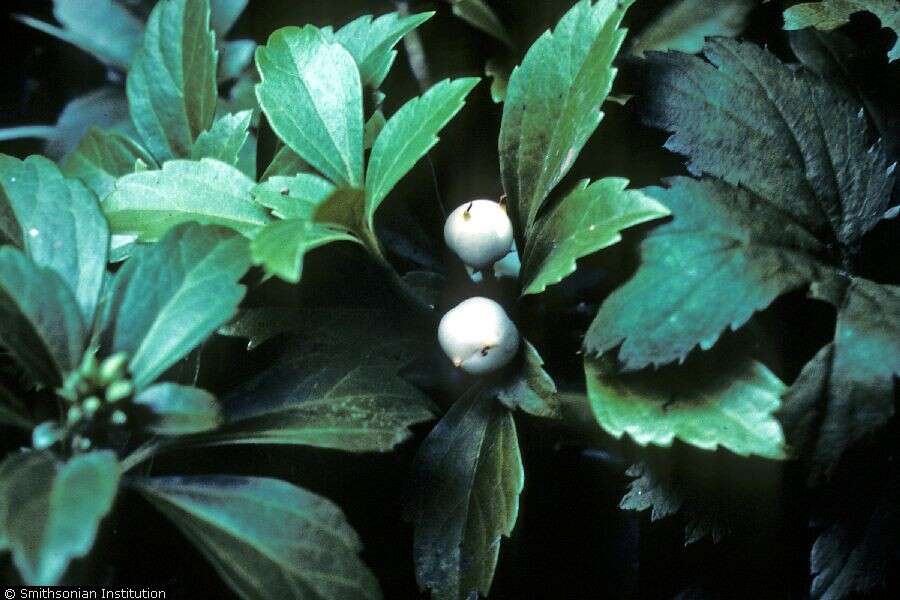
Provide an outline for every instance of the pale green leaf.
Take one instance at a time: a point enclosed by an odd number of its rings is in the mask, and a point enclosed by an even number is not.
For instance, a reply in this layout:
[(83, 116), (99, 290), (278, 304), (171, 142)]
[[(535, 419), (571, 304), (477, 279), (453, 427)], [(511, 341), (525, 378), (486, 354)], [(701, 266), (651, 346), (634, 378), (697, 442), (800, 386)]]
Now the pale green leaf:
[(271, 35), (266, 45), (257, 48), (256, 61), (262, 80), (256, 89), (260, 105), (278, 137), (299, 156), (338, 185), (361, 186), (363, 179), (363, 118), (362, 89), (359, 72), (351, 54), (337, 42), (329, 42), (320, 30), (312, 26), (301, 28), (293, 27), (281, 28)]
[(621, 230), (669, 215), (668, 209), (642, 191), (626, 189), (629, 181), (619, 178), (604, 178), (589, 185), (587, 180), (583, 181), (536, 222), (526, 242), (520, 280), (524, 294), (542, 293), (549, 285), (557, 283), (576, 270), (576, 260), (621, 241)]
[(637, 35), (630, 47), (630, 52), (642, 57), (646, 51), (658, 51), (675, 50), (687, 53), (696, 53), (701, 51), (706, 37), (720, 36), (733, 37), (739, 34), (744, 28), (748, 14), (758, 4), (758, 0), (677, 0), (671, 4)]
[(333, 242), (342, 241), (359, 242), (356, 237), (339, 228), (333, 227), (306, 219), (293, 218), (272, 222), (258, 232), (250, 244), (254, 264), (263, 266), (266, 272), (292, 283), (297, 283), (301, 280), (303, 260), (306, 253), (314, 249)]
[(116, 181), (119, 177), (134, 172), (137, 161), (141, 161), (151, 168), (156, 168), (156, 163), (138, 144), (125, 135), (114, 131), (106, 131), (92, 127), (81, 140), (74, 152), (68, 155), (61, 165), (61, 169), (67, 176), (80, 179), (102, 200), (114, 190)]
[(116, 188), (101, 204), (114, 234), (135, 234), (143, 241), (155, 241), (176, 224), (187, 222), (222, 225), (233, 229), (245, 235), (251, 235), (270, 220), (263, 208), (253, 201), (252, 193), (255, 183), (236, 168), (214, 159), (204, 159), (200, 161), (180, 160), (166, 162), (161, 170), (144, 171), (124, 176), (117, 181)]
[(150, 478), (135, 480), (135, 487), (179, 528), (203, 554), (222, 578), (240, 597), (267, 600), (375, 600), (381, 598), (377, 581), (357, 556), (361, 549), (360, 541), (338, 507), (328, 500), (285, 482), (268, 478), (209, 475), (210, 476)]
[(0, 154), (0, 202), (8, 203), (20, 226), (22, 245), (27, 255), (39, 266), (53, 269), (66, 283), (78, 302), (84, 323), (89, 326), (92, 322), (106, 270), (109, 241), (109, 231), (95, 195), (78, 180), (66, 178), (55, 164), (41, 156), (32, 156), (23, 161)]
[(123, 90), (118, 87), (102, 87), (75, 98), (68, 102), (60, 114), (54, 127), (54, 133), (48, 140), (45, 150), (47, 156), (55, 160), (61, 159), (74, 150), (91, 127), (120, 130), (129, 128), (129, 110), (127, 98)]
[(600, 107), (610, 91), (616, 70), (611, 66), (626, 34), (619, 25), (632, 0), (581, 0), (562, 18), (552, 33), (546, 31), (528, 51), (521, 65), (514, 70), (510, 78), (500, 131), (499, 144), (502, 178), (520, 250), (528, 231), (549, 194), (571, 168), (582, 148), (603, 117)]
[(171, 383), (159, 383), (151, 386), (137, 393), (132, 402), (140, 408), (146, 409), (149, 413), (149, 422), (142, 426), (147, 430), (160, 435), (182, 435), (202, 432), (214, 429), (223, 423), (218, 402), (212, 394), (199, 388)]
[[(216, 159), (234, 167), (241, 168), (241, 160), (250, 135), (249, 130), (252, 115), (252, 111), (247, 110), (236, 114), (226, 114), (215, 121), (210, 129), (199, 134), (191, 150), (191, 158), (196, 161), (205, 158)], [(244, 174), (255, 180), (255, 152), (252, 161), (252, 172), (244, 171)]]
[(115, 67), (123, 71), (127, 70), (140, 41), (144, 25), (121, 3), (114, 0), (54, 0), (54, 16), (62, 26), (61, 28), (37, 19), (23, 15), (16, 17), (23, 23), (75, 46), (90, 54), (105, 64)]
[(378, 89), (386, 76), (396, 56), (395, 46), (405, 34), (427, 21), (435, 13), (429, 12), (404, 16), (395, 12), (386, 14), (374, 19), (369, 15), (362, 16), (344, 26), (333, 34), (335, 40), (346, 48), (357, 63), (363, 85)]
[(374, 215), (383, 200), (398, 182), (438, 141), (437, 135), (440, 131), (464, 105), (464, 99), (479, 81), (478, 77), (453, 80), (445, 80), (433, 86), (420, 97), (410, 100), (388, 120), (375, 142), (370, 156), (366, 179), (366, 217), (369, 228), (373, 227)]
[(881, 22), (882, 26), (891, 28), (897, 36), (895, 43), (888, 53), (889, 61), (897, 60), (900, 56), (900, 5), (894, 0), (824, 0), (820, 2), (808, 2), (795, 5), (787, 9), (784, 14), (785, 30), (795, 30), (810, 27), (828, 31), (847, 24), (853, 14), (864, 11), (874, 14)]
[(260, 181), (265, 181), (271, 177), (280, 176), (291, 177), (300, 173), (307, 172), (311, 170), (309, 165), (292, 150), (287, 146), (282, 145), (276, 153), (260, 179)]
[(137, 389), (151, 383), (169, 367), (185, 355), (234, 315), (246, 289), (237, 283), (250, 266), (248, 242), (237, 234), (223, 228), (185, 223), (173, 229), (156, 244), (138, 247), (117, 273), (109, 292), (104, 330), (104, 348), (109, 353), (124, 351), (130, 355), (129, 367)]
[(617, 373), (608, 358), (585, 360), (588, 397), (595, 417), (604, 430), (618, 438), (627, 433), (638, 445), (670, 446), (675, 439), (708, 451), (721, 446), (741, 456), (756, 455), (773, 459), (787, 458), (783, 432), (773, 414), (780, 405), (780, 396), (786, 388), (782, 382), (762, 364), (750, 359), (704, 355), (683, 365), (671, 366), (656, 371), (627, 374)]
[(335, 191), (335, 186), (320, 176), (310, 173), (300, 173), (292, 177), (282, 176), (272, 176), (254, 188), (252, 193), (256, 202), (270, 209), (275, 217), (284, 219), (299, 218), (312, 220), (317, 207)]
[(511, 535), (518, 514), (519, 496), (524, 484), (524, 474), (514, 421), (510, 412), (492, 397), (473, 394), (459, 400), (442, 419), (422, 444), (416, 457), (411, 485), (412, 496), (405, 517), (414, 524), (414, 556), (417, 579), (422, 590), (429, 587), (435, 600), (466, 600), (475, 594), (488, 595), (498, 560), (501, 537)]
[(53, 585), (59, 582), (71, 560), (87, 555), (94, 543), (99, 523), (111, 508), (117, 491), (120, 473), (115, 454), (106, 450), (75, 456), (63, 464), (48, 452), (28, 452), (9, 455), (0, 467), (4, 475), (0, 512), (14, 562), (27, 585)]
[(135, 58), (128, 74), (126, 85), (131, 118), (151, 154), (159, 161), (189, 156), (193, 143), (199, 134), (211, 126), (215, 115), (217, 96), (216, 75), (217, 53), (214, 34), (210, 28), (210, 12), (208, 0), (161, 0), (154, 8), (147, 23), (142, 46)]
[(60, 385), (66, 373), (79, 365), (85, 342), (86, 330), (75, 297), (62, 278), (54, 270), (40, 267), (14, 247), (5, 246), (0, 249), (0, 344), (11, 354), (32, 380), (51, 386)]

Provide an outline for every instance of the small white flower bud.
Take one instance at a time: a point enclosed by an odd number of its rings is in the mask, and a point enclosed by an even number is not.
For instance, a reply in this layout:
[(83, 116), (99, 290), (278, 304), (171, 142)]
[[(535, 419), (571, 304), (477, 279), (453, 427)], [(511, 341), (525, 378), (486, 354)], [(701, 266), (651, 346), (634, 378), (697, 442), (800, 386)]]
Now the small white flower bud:
[(467, 265), (478, 270), (489, 267), (509, 253), (513, 242), (513, 228), (505, 208), (498, 203), (490, 200), (476, 200), (459, 206), (447, 218), (444, 229), (445, 244)]
[(470, 374), (479, 375), (494, 371), (508, 364), (517, 353), (520, 342), (519, 334), (515, 325), (509, 318), (501, 305), (490, 299), (482, 297), (473, 297), (464, 301), (446, 313), (441, 320), (438, 330), (438, 339), (442, 348), (455, 366)]

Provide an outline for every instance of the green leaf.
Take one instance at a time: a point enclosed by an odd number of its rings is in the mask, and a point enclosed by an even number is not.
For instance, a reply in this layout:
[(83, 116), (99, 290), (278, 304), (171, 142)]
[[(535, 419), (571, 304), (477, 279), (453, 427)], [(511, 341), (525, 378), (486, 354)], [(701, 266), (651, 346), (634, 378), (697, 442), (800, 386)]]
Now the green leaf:
[(134, 484), (140, 493), (162, 512), (194, 543), (225, 581), (240, 597), (279, 600), (293, 599), (310, 600), (380, 599), (381, 595), (375, 578), (358, 558), (361, 547), (360, 541), (338, 507), (328, 500), (285, 482), (268, 478), (214, 475), (194, 477), (174, 477), (139, 479)]
[(211, 26), (219, 38), (223, 38), (232, 28), (246, 8), (249, 0), (210, 0), (209, 4), (211, 16), (210, 21)]
[(609, 359), (589, 359), (585, 361), (588, 397), (595, 417), (603, 429), (619, 439), (625, 432), (639, 445), (670, 446), (675, 438), (702, 449), (713, 450), (721, 446), (741, 456), (756, 455), (772, 459), (787, 458), (783, 432), (773, 414), (780, 404), (780, 395), (785, 389), (783, 383), (761, 363), (745, 358), (723, 357), (705, 354), (683, 365), (671, 366), (655, 371), (628, 374), (616, 373)]
[(120, 177), (134, 172), (137, 162), (141, 161), (150, 168), (156, 168), (156, 163), (138, 144), (125, 135), (114, 131), (106, 131), (92, 127), (81, 140), (74, 152), (67, 156), (60, 168), (66, 176), (80, 179), (102, 200), (115, 189), (116, 180)]
[(809, 480), (815, 482), (830, 471), (847, 449), (889, 421), (894, 414), (894, 380), (900, 373), (900, 287), (877, 284), (857, 277), (851, 281), (839, 305), (834, 341), (822, 349), (804, 368), (786, 395), (779, 416), (791, 446), (798, 450), (809, 471)]
[(85, 325), (92, 323), (105, 273), (109, 243), (109, 230), (94, 194), (79, 181), (64, 177), (55, 164), (40, 156), (32, 156), (23, 161), (0, 154), (0, 201), (8, 203), (19, 224), (25, 253), (39, 266), (51, 268), (65, 281), (77, 300)]
[(708, 41), (703, 58), (674, 53), (652, 55), (642, 66), (650, 84), (639, 94), (637, 107), (648, 124), (674, 132), (665, 145), (669, 150), (690, 156), (688, 167), (693, 174), (708, 174), (742, 187), (785, 214), (784, 218), (803, 227), (824, 243), (836, 245), (852, 255), (862, 236), (880, 220), (888, 206), (893, 175), (881, 145), (872, 146), (859, 103), (847, 89), (780, 62), (773, 54), (751, 43), (718, 38)]
[(80, 0), (54, 0), (54, 16), (62, 26), (61, 28), (29, 16), (21, 15), (15, 17), (25, 24), (73, 45), (90, 54), (105, 64), (124, 71), (128, 69), (143, 32), (143, 25), (125, 6), (113, 0), (93, 0), (87, 3)]
[(184, 224), (173, 229), (156, 244), (139, 247), (117, 273), (108, 296), (104, 336), (104, 344), (108, 353), (125, 351), (131, 356), (129, 366), (135, 385), (139, 389), (149, 384), (233, 316), (246, 288), (237, 283), (250, 266), (248, 242), (234, 233), (218, 227)]
[(542, 293), (549, 285), (557, 283), (576, 270), (576, 260), (621, 241), (620, 230), (669, 215), (668, 209), (642, 191), (627, 190), (628, 181), (620, 178), (604, 178), (589, 185), (586, 179), (535, 223), (533, 230), (527, 238), (520, 280), (524, 294)]
[(271, 223), (259, 231), (251, 243), (251, 250), (254, 264), (262, 265), (268, 274), (275, 275), (288, 282), (297, 283), (301, 280), (303, 260), (307, 252), (330, 243), (340, 241), (359, 242), (356, 237), (338, 228), (300, 218), (292, 218)]
[(312, 220), (314, 216), (316, 208), (330, 196), (335, 190), (335, 186), (320, 176), (310, 173), (300, 173), (292, 177), (282, 176), (273, 176), (255, 187), (252, 192), (256, 202), (270, 209), (273, 215), (282, 219), (289, 219), (296, 218)]
[[(252, 112), (248, 110), (235, 114), (226, 114), (215, 121), (210, 129), (201, 133), (198, 137), (191, 150), (191, 158), (196, 161), (205, 158), (216, 159), (231, 166), (240, 168), (243, 150), (248, 141)], [(252, 179), (256, 178), (254, 153), (252, 164), (253, 169), (243, 173)]]
[(500, 131), (499, 146), (502, 178), (520, 250), (527, 233), (550, 192), (571, 168), (581, 149), (598, 125), (604, 114), (598, 109), (609, 93), (616, 73), (612, 63), (626, 34), (619, 25), (632, 0), (601, 0), (593, 4), (588, 0), (581, 0), (562, 18), (553, 32), (545, 32), (528, 51), (521, 65), (514, 70), (510, 78)]
[(376, 140), (386, 123), (386, 119), (384, 114), (381, 109), (377, 109), (366, 122), (364, 128), (364, 146), (367, 150), (372, 148)]
[(115, 454), (106, 450), (77, 455), (64, 463), (59, 463), (50, 452), (27, 452), (9, 455), (0, 467), (4, 477), (0, 513), (14, 561), (27, 585), (53, 585), (58, 583), (71, 560), (87, 555), (94, 543), (99, 523), (111, 508), (117, 491), (120, 473)]
[(756, 0), (677, 0), (663, 11), (636, 37), (630, 47), (630, 53), (642, 57), (646, 51), (659, 51), (674, 50), (693, 54), (702, 51), (705, 38), (717, 36), (733, 37), (739, 34), (744, 28), (748, 14), (758, 4)]
[(560, 410), (556, 386), (553, 380), (543, 368), (543, 360), (532, 344), (525, 340), (523, 344), (523, 359), (520, 369), (511, 377), (499, 385), (496, 391), (498, 400), (512, 410), (517, 407), (530, 414), (541, 417), (559, 417)]
[(328, 41), (321, 31), (311, 25), (302, 29), (291, 27), (279, 29), (270, 36), (267, 45), (257, 48), (256, 61), (262, 80), (256, 88), (260, 105), (274, 131), (296, 154), (338, 185), (361, 186), (363, 179), (363, 109), (360, 76), (353, 58), (339, 43)]
[[(647, 188), (646, 193), (673, 211), (674, 219), (654, 229), (641, 243), (641, 266), (631, 279), (607, 297), (585, 336), (585, 349), (598, 354), (621, 345), (617, 358), (627, 370), (636, 370), (651, 364), (661, 365), (684, 358), (698, 342), (703, 350), (711, 348), (726, 327), (738, 329), (758, 310), (763, 309), (782, 293), (799, 288), (830, 273), (826, 247), (796, 221), (787, 220), (782, 210), (747, 191), (715, 180), (696, 180), (678, 177), (668, 181), (669, 188)], [(777, 229), (771, 223), (781, 223)]]
[(362, 84), (377, 89), (382, 83), (392, 65), (396, 55), (394, 47), (405, 34), (413, 30), (433, 16), (434, 12), (429, 12), (404, 16), (395, 12), (386, 14), (374, 19), (369, 15), (362, 16), (349, 23), (333, 34), (334, 40), (342, 44), (353, 57), (358, 67)]
[(450, 0), (453, 14), (467, 22), (474, 27), (494, 37), (510, 47), (514, 45), (506, 29), (496, 14), (484, 0)]
[(150, 412), (151, 422), (145, 426), (147, 430), (160, 435), (182, 435), (202, 432), (214, 429), (220, 425), (222, 420), (218, 403), (213, 395), (199, 388), (171, 383), (160, 383), (146, 388), (135, 395), (133, 403)]
[(149, 151), (160, 162), (173, 158), (189, 156), (194, 142), (199, 134), (211, 127), (215, 113), (217, 97), (216, 75), (217, 53), (214, 34), (210, 28), (210, 12), (208, 0), (162, 0), (154, 7), (147, 24), (142, 47), (136, 56), (128, 75), (126, 86), (132, 120)]
[(115, 234), (136, 234), (141, 241), (155, 241), (173, 226), (187, 221), (226, 226), (248, 236), (253, 234), (270, 220), (263, 209), (252, 200), (253, 181), (236, 168), (214, 159), (207, 158), (199, 161), (179, 160), (166, 162), (161, 170), (147, 171), (126, 175), (117, 181), (115, 191), (104, 200), (102, 207)]
[[(654, 54), (643, 64), (650, 84), (637, 99), (646, 122), (674, 131), (666, 147), (691, 156), (689, 167), (695, 174), (708, 173), (728, 181), (674, 179), (667, 190), (649, 189), (648, 193), (672, 210), (674, 220), (655, 229), (642, 244), (642, 265), (631, 280), (607, 299), (584, 340), (587, 350), (600, 353), (622, 344), (618, 357), (628, 370), (683, 358), (697, 343), (705, 350), (712, 346), (726, 327), (736, 329), (781, 294), (827, 278), (853, 261), (862, 236), (876, 224), (887, 208), (893, 181), (883, 149), (869, 145), (864, 119), (849, 93), (811, 74), (785, 66), (767, 52), (751, 44), (718, 38), (708, 43), (705, 60), (678, 53)], [(776, 230), (766, 225), (775, 222), (785, 224)]]
[(893, 0), (824, 0), (820, 2), (808, 2), (795, 5), (784, 11), (785, 30), (795, 30), (810, 27), (828, 31), (847, 24), (854, 13), (865, 11), (872, 13), (881, 21), (882, 26), (892, 28), (898, 38), (888, 54), (889, 61), (900, 59), (900, 6)]
[(66, 372), (78, 367), (87, 335), (75, 297), (66, 284), (55, 271), (38, 266), (14, 247), (5, 246), (0, 249), (0, 339), (0, 343), (16, 360), (32, 380), (51, 386), (60, 385)]
[(459, 400), (442, 419), (422, 444), (416, 457), (411, 485), (412, 495), (405, 517), (414, 524), (414, 556), (417, 580), (422, 589), (431, 588), (433, 598), (440, 600), (465, 600), (479, 593), (486, 596), (489, 591), (498, 559), (501, 536), (511, 535), (518, 513), (519, 496), (524, 484), (524, 474), (513, 415), (490, 396), (473, 394)]
[(375, 142), (370, 156), (366, 178), (366, 217), (369, 228), (373, 226), (374, 214), (384, 199), (397, 183), (438, 141), (437, 135), (440, 131), (464, 105), (464, 99), (479, 81), (478, 77), (453, 80), (445, 80), (435, 85), (420, 97), (410, 100), (388, 120)]

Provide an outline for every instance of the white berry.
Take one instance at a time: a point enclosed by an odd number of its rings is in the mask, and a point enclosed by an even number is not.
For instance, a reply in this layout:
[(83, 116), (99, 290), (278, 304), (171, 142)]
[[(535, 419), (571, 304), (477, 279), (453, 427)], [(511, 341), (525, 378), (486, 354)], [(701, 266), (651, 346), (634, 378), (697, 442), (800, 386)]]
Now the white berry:
[(444, 229), (445, 244), (467, 265), (478, 270), (489, 267), (509, 253), (513, 242), (513, 228), (505, 208), (498, 203), (490, 200), (474, 200), (455, 209), (447, 218)]
[(501, 305), (490, 299), (482, 297), (473, 297), (464, 301), (446, 313), (441, 320), (438, 329), (438, 339), (442, 348), (455, 366), (470, 374), (479, 375), (494, 371), (508, 364), (517, 353), (520, 342), (519, 334), (515, 325), (507, 315)]

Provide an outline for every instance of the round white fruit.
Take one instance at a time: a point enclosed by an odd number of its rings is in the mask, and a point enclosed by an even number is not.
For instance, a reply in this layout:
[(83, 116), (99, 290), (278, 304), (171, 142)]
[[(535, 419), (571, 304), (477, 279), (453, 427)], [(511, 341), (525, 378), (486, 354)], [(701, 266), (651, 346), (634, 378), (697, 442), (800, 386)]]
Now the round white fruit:
[(446, 244), (466, 265), (479, 270), (489, 267), (509, 253), (513, 242), (513, 228), (505, 208), (496, 202), (482, 199), (463, 204), (452, 212), (445, 221), (444, 236)]
[(494, 371), (508, 364), (518, 352), (520, 338), (517, 329), (500, 304), (490, 299), (482, 297), (473, 297), (464, 301), (446, 313), (441, 320), (438, 329), (438, 339), (442, 348), (455, 366), (470, 374), (479, 375)]

